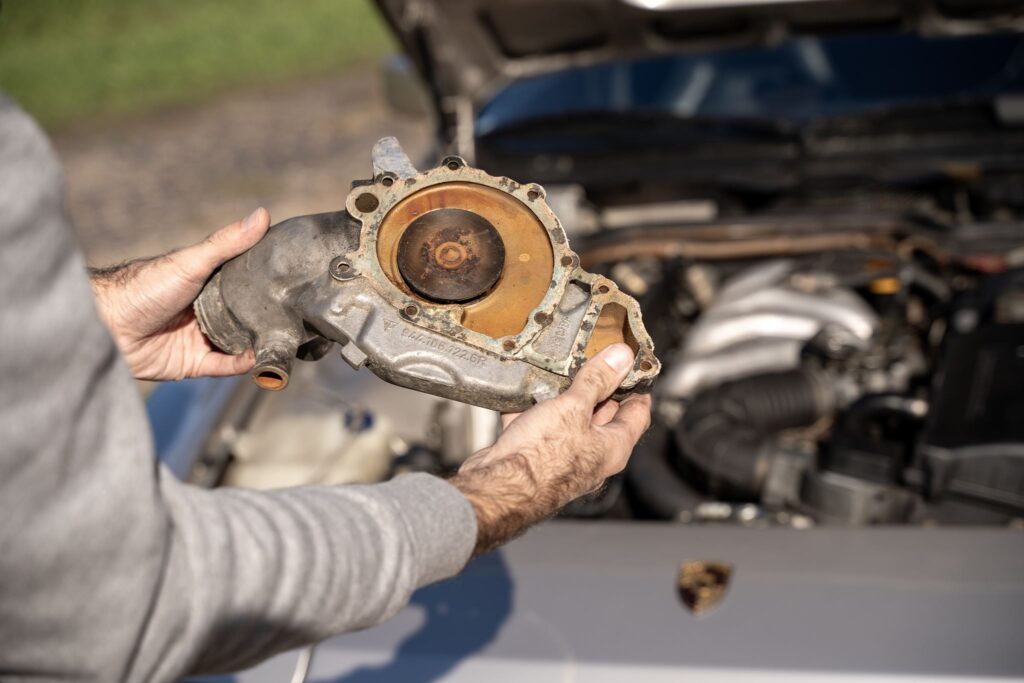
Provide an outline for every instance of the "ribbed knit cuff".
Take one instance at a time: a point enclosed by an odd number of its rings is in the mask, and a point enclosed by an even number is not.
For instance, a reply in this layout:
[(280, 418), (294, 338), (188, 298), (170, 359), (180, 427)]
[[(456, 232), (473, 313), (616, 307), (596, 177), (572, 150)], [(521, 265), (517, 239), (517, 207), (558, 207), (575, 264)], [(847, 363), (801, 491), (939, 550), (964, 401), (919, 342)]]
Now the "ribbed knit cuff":
[(415, 473), (401, 476), (380, 486), (380, 490), (386, 490), (398, 504), (415, 546), (419, 575), (417, 586), (423, 586), (455, 575), (463, 568), (470, 558), (476, 542), (477, 532), (477, 521), (472, 505), (460, 491), (443, 479), (423, 473)]

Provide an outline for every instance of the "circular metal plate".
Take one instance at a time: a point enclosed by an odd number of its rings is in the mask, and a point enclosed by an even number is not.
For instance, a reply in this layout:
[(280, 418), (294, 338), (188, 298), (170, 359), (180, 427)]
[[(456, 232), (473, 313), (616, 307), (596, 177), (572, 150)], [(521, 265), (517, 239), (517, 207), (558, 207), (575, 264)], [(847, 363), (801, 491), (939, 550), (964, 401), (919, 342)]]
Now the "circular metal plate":
[(531, 317), (546, 295), (554, 291), (550, 286), (554, 276), (554, 256), (553, 245), (544, 225), (523, 201), (503, 190), (478, 183), (458, 181), (438, 183), (412, 191), (395, 204), (382, 219), (373, 236), (377, 259), (384, 276), (404, 292), (420, 299), (428, 300), (410, 287), (399, 270), (398, 261), (399, 242), (406, 229), (422, 215), (441, 209), (463, 209), (482, 217), (498, 231), (505, 250), (505, 263), (501, 276), (490, 291), (476, 300), (446, 305), (457, 306), (462, 310), (460, 324), (470, 331), (484, 335), (492, 340), (519, 334), (531, 321)]
[(414, 292), (430, 300), (441, 303), (460, 303), (474, 300), (488, 293), (501, 276), (505, 263), (505, 247), (500, 235), (491, 223), (476, 213), (456, 208), (442, 208), (425, 213), (412, 222), (400, 237), (396, 263), (403, 279)]

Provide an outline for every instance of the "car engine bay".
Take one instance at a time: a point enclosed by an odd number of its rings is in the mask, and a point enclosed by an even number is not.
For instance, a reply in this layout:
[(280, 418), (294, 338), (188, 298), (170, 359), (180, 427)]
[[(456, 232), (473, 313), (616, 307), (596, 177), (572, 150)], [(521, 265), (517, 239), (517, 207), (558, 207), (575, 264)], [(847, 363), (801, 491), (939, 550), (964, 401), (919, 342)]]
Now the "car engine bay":
[(771, 515), (792, 522), (794, 513), (818, 521), (864, 524), (979, 520), (1020, 509), (1019, 383), (1024, 351), (1020, 311), (1014, 304), (1021, 294), (1019, 276), (1014, 272), (949, 281), (897, 249), (894, 253), (824, 253), (793, 260), (769, 259), (730, 271), (728, 266), (689, 265), (669, 276), (682, 281), (673, 298), (681, 337), (671, 353), (670, 371), (659, 387), (659, 427), (639, 449), (628, 480), (633, 492), (660, 518), (706, 518)]
[(679, 226), (593, 235), (581, 252), (584, 263), (603, 261), (624, 287), (639, 298), (666, 369), (656, 389), (656, 425), (637, 448), (619, 493), (611, 486), (605, 495), (625, 497), (644, 516), (690, 522), (802, 525), (830, 523), (846, 524), (1005, 523), (1021, 513), (1024, 470), (1021, 463), (1024, 351), (1024, 270), (1012, 220), (941, 224), (939, 206), (928, 214), (829, 210), (819, 216), (776, 215), (690, 227)]

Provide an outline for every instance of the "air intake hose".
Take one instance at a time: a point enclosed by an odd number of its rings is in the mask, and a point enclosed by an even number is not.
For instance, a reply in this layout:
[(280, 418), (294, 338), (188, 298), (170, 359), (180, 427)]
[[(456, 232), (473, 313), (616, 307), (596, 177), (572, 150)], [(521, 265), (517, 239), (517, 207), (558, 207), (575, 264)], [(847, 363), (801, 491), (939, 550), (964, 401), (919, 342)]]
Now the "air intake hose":
[(679, 520), (683, 514), (691, 512), (701, 501), (702, 497), (673, 467), (666, 456), (670, 449), (672, 434), (670, 428), (656, 418), (651, 427), (634, 449), (626, 471), (626, 482), (646, 510), (654, 517), (660, 519)]
[(741, 494), (758, 496), (769, 473), (776, 437), (782, 430), (809, 425), (833, 411), (835, 406), (835, 393), (824, 374), (810, 369), (797, 369), (783, 372), (757, 375), (729, 382), (699, 393), (694, 399), (677, 428), (677, 437), (684, 456), (707, 474), (713, 485), (725, 485)]

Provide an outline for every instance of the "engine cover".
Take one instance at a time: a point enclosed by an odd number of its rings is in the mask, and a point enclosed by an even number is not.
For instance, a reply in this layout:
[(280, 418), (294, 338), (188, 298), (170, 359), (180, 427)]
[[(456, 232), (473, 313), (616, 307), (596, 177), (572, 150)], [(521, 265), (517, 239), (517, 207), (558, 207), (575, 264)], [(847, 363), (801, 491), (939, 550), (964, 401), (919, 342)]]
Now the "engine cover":
[(366, 367), (390, 383), (500, 411), (520, 411), (565, 389), (583, 361), (611, 343), (625, 342), (635, 350), (637, 360), (617, 395), (649, 391), (661, 367), (635, 300), (620, 291), (612, 280), (582, 270), (578, 256), (570, 250), (564, 230), (548, 206), (543, 187), (488, 175), (453, 155), (436, 168), (418, 173), (394, 138), (384, 138), (373, 147), (373, 180), (355, 183), (343, 211), (291, 219), (276, 225), (253, 249), (225, 264), (208, 283), (194, 305), (201, 328), (214, 345), (231, 354), (255, 348), (254, 380), (265, 389), (282, 389), (287, 384), (292, 358), (321, 358), (335, 340), (341, 344), (343, 357), (354, 367)]

